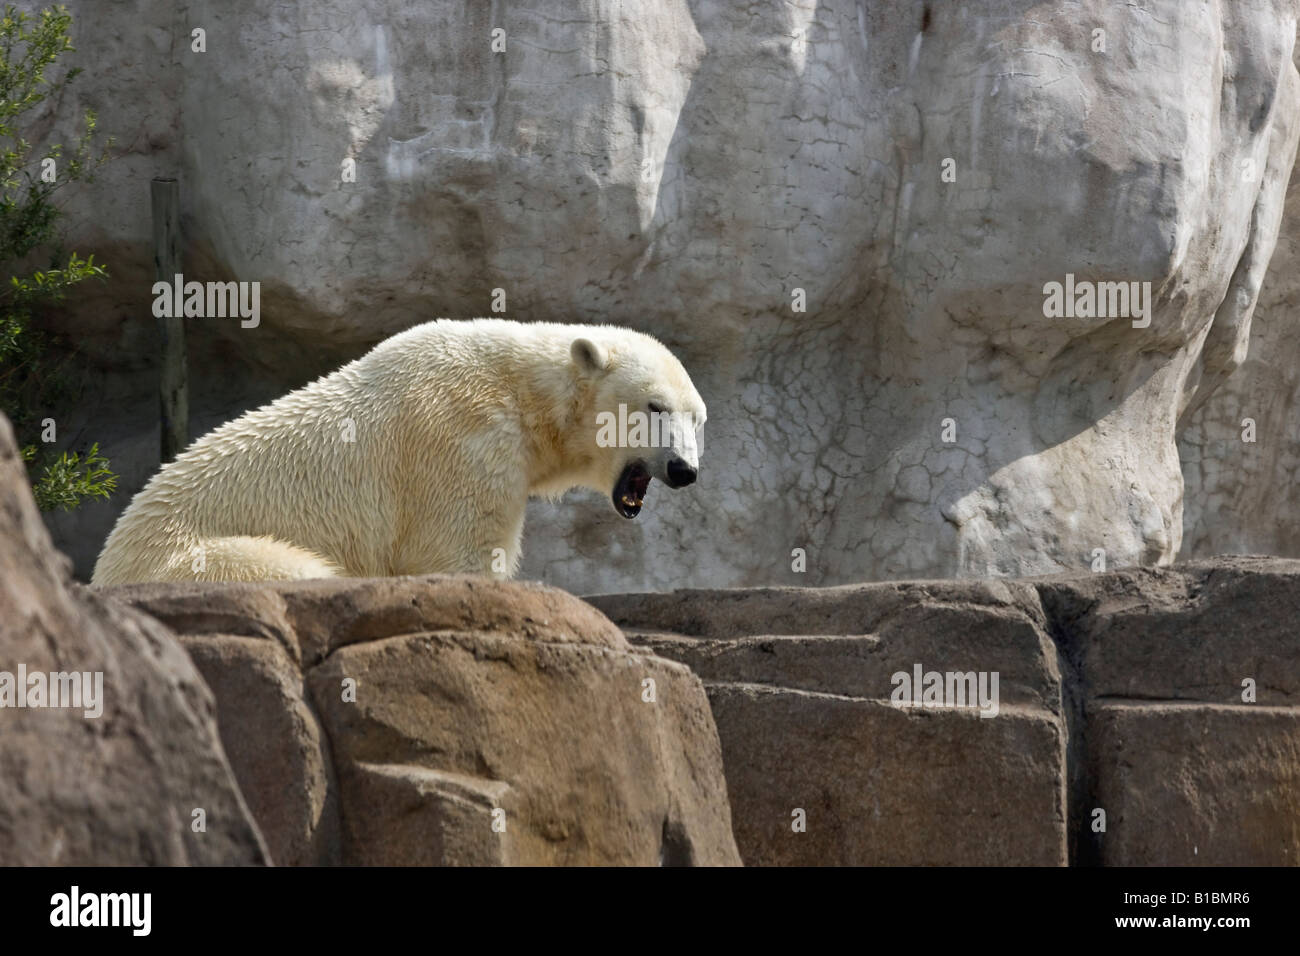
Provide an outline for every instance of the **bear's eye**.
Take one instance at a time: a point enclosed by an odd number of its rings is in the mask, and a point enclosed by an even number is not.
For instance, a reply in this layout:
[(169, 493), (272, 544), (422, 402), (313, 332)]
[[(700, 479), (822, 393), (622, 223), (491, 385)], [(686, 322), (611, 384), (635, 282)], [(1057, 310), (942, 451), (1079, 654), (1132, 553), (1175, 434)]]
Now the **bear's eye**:
[(657, 403), (653, 402), (648, 403), (648, 408), (651, 414), (660, 414), (665, 412), (664, 408)]

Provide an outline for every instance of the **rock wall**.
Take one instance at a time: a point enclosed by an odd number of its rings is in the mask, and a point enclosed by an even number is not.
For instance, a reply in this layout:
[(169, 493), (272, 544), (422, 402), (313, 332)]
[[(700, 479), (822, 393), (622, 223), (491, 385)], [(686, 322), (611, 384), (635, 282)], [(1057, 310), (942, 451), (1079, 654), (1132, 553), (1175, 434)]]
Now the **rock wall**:
[[(805, 865), (1296, 865), (1300, 857), (1300, 561), (1243, 557), (1149, 569), (988, 582), (918, 581), (818, 589), (784, 588), (603, 595), (586, 599), (625, 630), (555, 590), (464, 578), (411, 578), (284, 585), (140, 585), (107, 592), (175, 629), (216, 694), (222, 741), (274, 860), (287, 864), (570, 864), (575, 863)], [(898, 706), (896, 676), (921, 672), (998, 675), (992, 706)], [(505, 811), (506, 832), (492, 831), (492, 812)], [(343, 700), (347, 678), (356, 681), (356, 701)]]
[[(155, 465), (148, 178), (173, 174), (182, 180), (188, 277), (261, 281), (262, 323), (254, 330), (220, 319), (190, 321), (197, 431), (304, 381), (380, 338), (425, 318), (485, 315), (498, 288), (511, 318), (624, 323), (656, 334), (680, 353), (711, 409), (700, 482), (690, 495), (654, 494), (637, 523), (622, 522), (593, 494), (530, 509), (523, 574), (584, 593), (695, 585), (820, 584), (920, 576), (1024, 575), (1087, 568), (1100, 548), (1110, 566), (1164, 563), (1242, 538), (1300, 554), (1274, 488), (1291, 473), (1289, 294), (1274, 294), (1248, 383), (1202, 406), (1247, 354), (1252, 315), (1272, 252), (1297, 144), (1296, 0), (1229, 3), (998, 0), (977, 4), (811, 0), (753, 7), (717, 0), (469, 2), (376, 0), (268, 7), (253, 0), (194, 0), (184, 5), (73, 0), (83, 95), (122, 149), (99, 183), (68, 196), (79, 248), (107, 261), (117, 278), (64, 323), (100, 364), (91, 399), (63, 434), (100, 442), (126, 479), (115, 502), (51, 523), (85, 575), (115, 515)], [(1131, 317), (1045, 318), (1043, 286), (1069, 275), (1080, 281), (1151, 283), (1150, 326), (1135, 329)], [(1244, 411), (1257, 408), (1262, 440), (1247, 451), (1220, 447)], [(806, 573), (791, 572), (792, 549), (806, 550)], [(204, 29), (205, 53), (192, 50), (192, 30)]]
[[(923, 581), (814, 589), (785, 588), (597, 596), (587, 599), (624, 627), (630, 640), (690, 666), (705, 681), (720, 735), (737, 842), (746, 865), (821, 865), (1297, 865), (1300, 855), (1300, 561), (1237, 557), (1154, 569), (988, 582)], [(976, 707), (895, 707), (893, 674), (912, 674), (919, 664), (923, 672), (1000, 674), (998, 714), (985, 719)]]
[[(410, 578), (287, 585), (142, 585), (108, 592), (176, 629), (215, 692), (223, 743), (276, 862), (378, 864), (744, 863), (748, 865), (1297, 865), (1300, 851), (1300, 561), (1242, 557), (1148, 569), (1003, 581), (920, 581), (836, 587), (705, 590), (593, 596), (586, 599), (624, 630), (558, 591), (465, 578)], [(998, 676), (992, 706), (898, 706), (896, 675), (930, 672)], [(492, 810), (505, 811), (506, 833), (492, 832)], [(356, 680), (356, 702), (343, 701), (344, 679)], [(646, 678), (655, 681), (655, 702), (645, 700)]]
[(1300, 338), (1295, 334), (1294, 317), (1300, 309), (1300, 176), (1293, 172), (1278, 241), (1250, 328), (1250, 338), (1243, 365), (1187, 417), (1187, 426), (1180, 434), (1179, 447), (1185, 481), (1185, 552), (1194, 554), (1259, 553), (1300, 556), (1300, 418), (1294, 412), (1300, 405)]

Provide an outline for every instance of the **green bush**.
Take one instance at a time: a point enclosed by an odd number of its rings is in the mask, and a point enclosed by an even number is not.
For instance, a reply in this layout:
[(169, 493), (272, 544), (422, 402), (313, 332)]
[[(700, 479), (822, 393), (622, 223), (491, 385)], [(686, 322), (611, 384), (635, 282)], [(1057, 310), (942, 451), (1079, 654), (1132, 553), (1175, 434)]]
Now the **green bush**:
[[(63, 250), (58, 231), (60, 211), (53, 198), (69, 182), (93, 180), (93, 170), (105, 161), (110, 141), (95, 155), (96, 122), (93, 112), (86, 110), (75, 146), (68, 150), (56, 143), (39, 152), (22, 136), (24, 120), (49, 97), (59, 95), (81, 71), (71, 67), (60, 78), (52, 78), (56, 60), (74, 50), (67, 32), (73, 18), (62, 5), (46, 9), (32, 16), (6, 4), (0, 23), (0, 261), (9, 279), (0, 289), (0, 407), (11, 418), (39, 507), (71, 510), (88, 497), (107, 497), (116, 488), (116, 478), (94, 445), (84, 457), (65, 451), (58, 453), (36, 440), (54, 409), (65, 408), (79, 397), (68, 370), (70, 348), (32, 326), (40, 311), (63, 302), (72, 288), (88, 278), (106, 278), (107, 272), (92, 260)], [(35, 269), (30, 262), (44, 249), (50, 265)]]

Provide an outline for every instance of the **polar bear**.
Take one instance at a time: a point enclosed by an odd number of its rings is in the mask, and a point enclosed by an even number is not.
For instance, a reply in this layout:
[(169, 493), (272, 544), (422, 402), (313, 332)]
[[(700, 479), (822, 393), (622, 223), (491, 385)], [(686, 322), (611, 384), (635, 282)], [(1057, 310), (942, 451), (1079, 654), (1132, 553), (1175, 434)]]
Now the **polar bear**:
[(608, 493), (618, 515), (636, 518), (653, 477), (675, 489), (694, 483), (699, 469), (698, 437), (707, 410), (684, 367), (666, 347), (649, 335), (614, 326), (438, 319), (399, 333), (343, 368), (210, 432), (159, 471), (130, 503), (107, 539), (91, 579), (95, 586), (166, 580), (242, 581), (461, 572), (513, 575), (519, 560), (526, 501), (531, 496), (557, 497), (575, 486)]

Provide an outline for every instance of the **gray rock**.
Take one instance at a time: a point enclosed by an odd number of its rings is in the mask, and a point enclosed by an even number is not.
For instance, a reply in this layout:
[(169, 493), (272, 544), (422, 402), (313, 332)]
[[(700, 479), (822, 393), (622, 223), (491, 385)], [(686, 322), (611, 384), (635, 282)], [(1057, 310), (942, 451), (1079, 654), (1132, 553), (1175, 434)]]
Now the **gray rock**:
[(1241, 368), (1230, 376), (1197, 409), (1185, 415), (1186, 425), (1179, 433), (1179, 450), (1185, 482), (1185, 554), (1247, 553), (1300, 556), (1300, 421), (1293, 411), (1300, 403), (1300, 341), (1292, 328), (1300, 303), (1300, 172), (1293, 170), (1276, 244), (1253, 317), (1246, 317), (1250, 337)]
[[(117, 502), (56, 527), (85, 574), (116, 513), (151, 470), (157, 412), (152, 401), (148, 177), (179, 174), (191, 277), (263, 282), (261, 326), (213, 318), (188, 322), (196, 365), (196, 431), (290, 388), (390, 333), (431, 317), (484, 315), (501, 288), (510, 318), (623, 323), (657, 334), (680, 354), (711, 410), (699, 487), (690, 495), (654, 494), (637, 523), (621, 522), (593, 495), (531, 508), (523, 573), (582, 593), (695, 585), (822, 584), (919, 576), (1036, 574), (1087, 568), (1100, 548), (1110, 567), (1160, 563), (1267, 531), (1280, 511), (1271, 489), (1291, 485), (1284, 418), (1290, 372), (1257, 376), (1252, 401), (1207, 408), (1179, 457), (1179, 427), (1242, 360), (1297, 146), (1297, 73), (1291, 62), (1297, 4), (1077, 3), (999, 0), (978, 4), (805, 2), (752, 9), (726, 0), (504, 4), (327, 2), (286, 13), (253, 0), (196, 0), (183, 7), (73, 0), (84, 97), (124, 148), (99, 184), (71, 195), (80, 249), (99, 253), (118, 277), (66, 324), (107, 365), (103, 401), (65, 429), (97, 439), (127, 477)], [(1135, 329), (1129, 317), (1045, 318), (1043, 285), (1072, 275), (1089, 282), (1150, 282), (1151, 326)], [(1255, 410), (1269, 446), (1224, 455), (1225, 425)], [(1268, 362), (1290, 326), (1279, 296), (1258, 361)], [(1183, 469), (1195, 452), (1202, 474), (1189, 476), (1191, 548), (1183, 548)], [(807, 550), (807, 573), (791, 572), (792, 549)], [(192, 29), (206, 30), (206, 53), (191, 51)], [(356, 182), (342, 181), (343, 161), (356, 160)], [(1275, 539), (1298, 554), (1292, 529)]]

